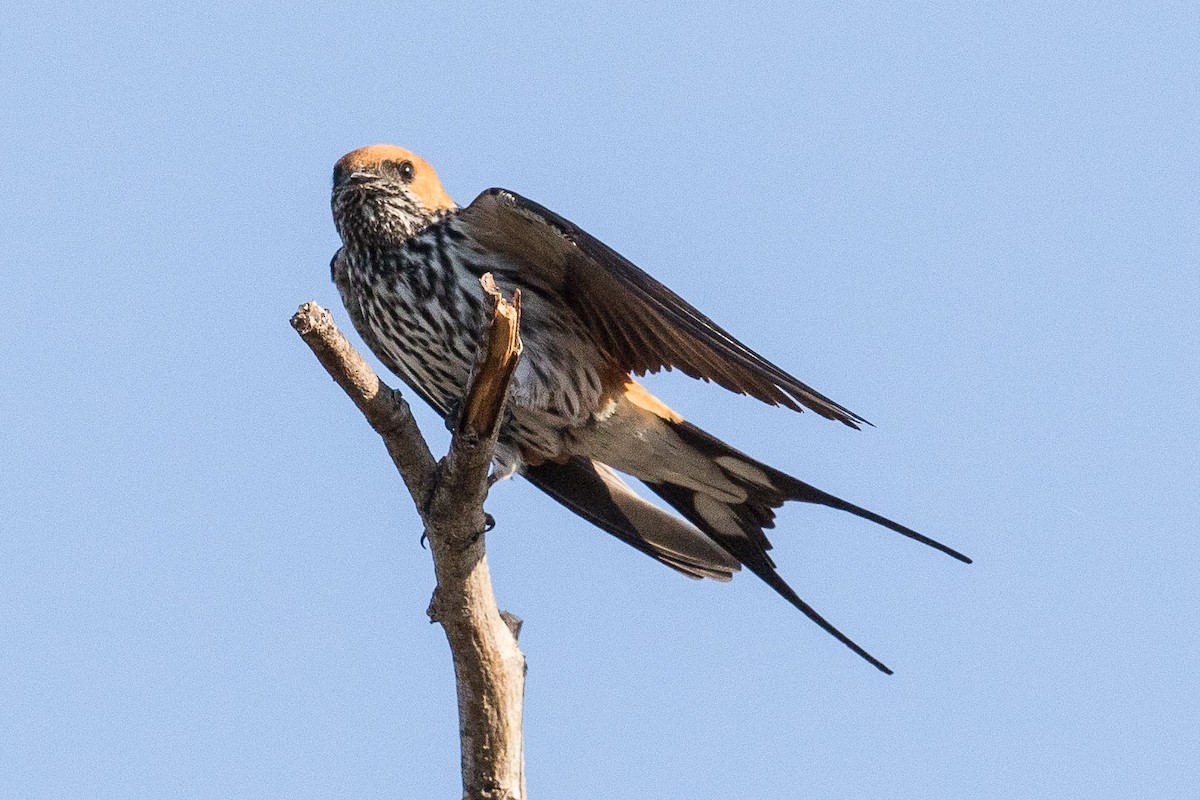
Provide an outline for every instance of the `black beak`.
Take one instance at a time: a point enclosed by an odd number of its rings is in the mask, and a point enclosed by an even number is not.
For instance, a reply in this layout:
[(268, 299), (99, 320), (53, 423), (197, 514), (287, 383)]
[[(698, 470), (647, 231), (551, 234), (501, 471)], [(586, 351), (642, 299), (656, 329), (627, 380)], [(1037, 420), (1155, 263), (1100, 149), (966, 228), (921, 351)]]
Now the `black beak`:
[(362, 183), (376, 178), (377, 176), (369, 172), (353, 171), (345, 168), (340, 165), (336, 165), (333, 174), (333, 185), (335, 189), (346, 184)]

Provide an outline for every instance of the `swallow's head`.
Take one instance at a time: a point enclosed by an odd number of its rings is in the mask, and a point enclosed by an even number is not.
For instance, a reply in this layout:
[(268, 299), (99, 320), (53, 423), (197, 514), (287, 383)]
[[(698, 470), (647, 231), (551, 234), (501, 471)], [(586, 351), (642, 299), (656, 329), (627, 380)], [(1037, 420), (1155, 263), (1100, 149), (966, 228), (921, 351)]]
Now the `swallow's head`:
[(334, 167), (332, 202), (334, 221), (343, 240), (349, 244), (354, 240), (385, 240), (402, 241), (458, 207), (442, 187), (435, 171), (424, 159), (402, 148), (390, 145), (372, 145), (357, 149), (343, 156)]

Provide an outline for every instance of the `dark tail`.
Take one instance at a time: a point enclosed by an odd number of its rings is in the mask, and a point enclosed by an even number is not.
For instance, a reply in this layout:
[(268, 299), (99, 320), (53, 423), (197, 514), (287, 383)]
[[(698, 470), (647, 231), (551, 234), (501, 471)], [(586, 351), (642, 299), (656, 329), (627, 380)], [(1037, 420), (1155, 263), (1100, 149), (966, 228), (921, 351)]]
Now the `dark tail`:
[(576, 455), (564, 463), (549, 462), (522, 469), (523, 476), (564, 506), (638, 550), (692, 578), (709, 578), (727, 582), (742, 565), (719, 544), (687, 522), (640, 497), (608, 466)]
[(889, 668), (836, 628), (797, 595), (778, 573), (768, 552), (772, 547), (763, 530), (774, 527), (775, 509), (792, 500), (823, 505), (843, 510), (876, 523), (943, 552), (965, 563), (971, 563), (971, 558), (914, 530), (827, 493), (753, 459), (687, 422), (670, 424), (684, 442), (708, 456), (732, 482), (745, 492), (746, 498), (737, 503), (717, 499), (700, 491), (669, 483), (646, 483), (652, 490), (818, 625), (881, 671), (892, 674)]

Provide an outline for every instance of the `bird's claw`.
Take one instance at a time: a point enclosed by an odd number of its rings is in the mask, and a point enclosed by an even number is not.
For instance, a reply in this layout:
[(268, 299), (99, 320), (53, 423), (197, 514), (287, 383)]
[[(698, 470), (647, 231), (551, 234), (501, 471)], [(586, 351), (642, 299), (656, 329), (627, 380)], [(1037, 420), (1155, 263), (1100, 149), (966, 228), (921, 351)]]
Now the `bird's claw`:
[(469, 545), (474, 545), (487, 533), (494, 529), (496, 525), (495, 518), (490, 514), (484, 511), (484, 527), (476, 533), (470, 540)]
[(461, 398), (455, 398), (448, 403), (447, 409), (444, 418), (444, 424), (447, 430), (452, 434), (456, 432), (458, 428), (459, 419), (462, 413), (463, 403)]
[[(496, 526), (496, 520), (490, 513), (484, 512), (484, 523), (483, 527), (471, 540), (471, 544), (477, 542), (483, 535), (492, 531)], [(427, 549), (428, 534), (427, 531), (423, 531), (419, 540), (419, 544), (422, 549)]]

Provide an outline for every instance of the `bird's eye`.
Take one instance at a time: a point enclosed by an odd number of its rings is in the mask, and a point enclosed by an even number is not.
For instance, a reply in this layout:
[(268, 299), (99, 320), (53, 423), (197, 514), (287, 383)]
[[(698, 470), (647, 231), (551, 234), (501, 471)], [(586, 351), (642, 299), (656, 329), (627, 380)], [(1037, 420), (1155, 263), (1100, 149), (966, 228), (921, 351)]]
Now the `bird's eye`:
[(413, 162), (406, 160), (399, 162), (384, 162), (384, 167), (405, 183), (409, 183), (415, 178), (415, 171)]

